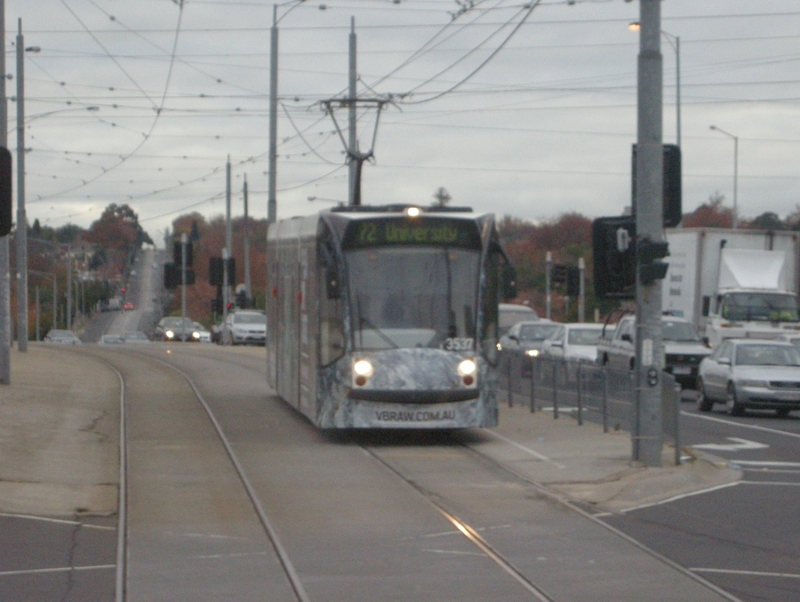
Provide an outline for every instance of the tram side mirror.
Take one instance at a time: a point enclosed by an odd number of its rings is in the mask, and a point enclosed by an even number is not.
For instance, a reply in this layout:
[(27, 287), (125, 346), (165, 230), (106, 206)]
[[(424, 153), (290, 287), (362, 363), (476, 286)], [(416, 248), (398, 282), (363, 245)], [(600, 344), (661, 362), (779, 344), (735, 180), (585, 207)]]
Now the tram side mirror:
[(516, 297), (517, 295), (516, 270), (510, 265), (507, 264), (502, 267), (502, 292), (504, 300), (510, 300)]
[(341, 290), (338, 273), (335, 267), (328, 267), (326, 271), (326, 286), (327, 298), (333, 300), (341, 298)]

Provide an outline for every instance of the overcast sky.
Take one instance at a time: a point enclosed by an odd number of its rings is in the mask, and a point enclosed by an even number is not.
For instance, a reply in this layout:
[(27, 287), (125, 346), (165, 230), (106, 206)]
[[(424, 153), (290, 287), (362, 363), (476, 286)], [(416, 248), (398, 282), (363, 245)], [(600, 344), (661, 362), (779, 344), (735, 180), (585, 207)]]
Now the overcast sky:
[[(348, 36), (354, 18), (358, 49), (359, 99), (394, 99), (381, 111), (372, 162), (363, 166), (363, 203), (431, 203), (438, 187), (445, 187), (455, 204), (529, 220), (550, 219), (574, 210), (592, 218), (619, 214), (630, 201), (630, 151), (636, 136), (636, 67), (639, 39), (627, 26), (640, 17), (637, 0), (543, 0), (536, 6), (517, 0), (308, 0), (279, 5), (278, 218), (310, 213), (347, 198), (348, 177), (342, 142), (319, 101), (344, 97), (348, 86)], [(258, 0), (184, 0), (182, 8), (172, 0), (5, 0), (8, 73), (16, 74), (14, 42), (20, 17), (27, 47), (41, 47), (25, 58), (26, 185), (28, 218), (56, 227), (71, 221), (87, 228), (109, 203), (129, 203), (154, 239), (180, 214), (195, 210), (210, 217), (224, 213), (225, 161), (230, 155), (233, 177), (233, 214), (242, 214), (242, 182), (248, 176), (251, 216), (266, 217), (268, 179), (269, 49), (274, 4)], [(666, 0), (661, 4), (664, 54), (664, 143), (676, 142), (675, 35), (680, 39), (684, 211), (691, 211), (719, 191), (730, 206), (733, 195), (734, 141), (708, 126), (713, 125), (739, 138), (738, 208), (740, 216), (753, 217), (769, 210), (787, 216), (800, 202), (800, 6), (795, 0)], [(376, 110), (365, 104), (359, 111), (359, 143), (362, 153), (372, 148)], [(8, 147), (16, 149), (16, 102), (9, 102)], [(16, 79), (7, 80), (7, 97), (16, 97)], [(346, 129), (346, 110), (335, 111), (336, 122)]]

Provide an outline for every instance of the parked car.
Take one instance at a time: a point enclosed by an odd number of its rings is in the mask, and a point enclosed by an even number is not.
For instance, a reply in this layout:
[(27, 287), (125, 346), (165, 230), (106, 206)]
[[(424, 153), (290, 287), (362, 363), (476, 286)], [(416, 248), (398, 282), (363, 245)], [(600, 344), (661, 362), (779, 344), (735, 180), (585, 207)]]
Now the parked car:
[(49, 331), (43, 340), (48, 343), (70, 345), (79, 345), (82, 343), (75, 333), (69, 330), (58, 330), (54, 329)]
[(184, 320), (180, 317), (165, 317), (160, 320), (155, 329), (155, 337), (160, 340), (171, 342), (183, 341), (184, 342), (199, 342), (201, 336), (194, 326), (194, 323), (189, 317)]
[(222, 326), (221, 333), (221, 341), (223, 345), (254, 344), (265, 345), (267, 325), (266, 316), (263, 312), (252, 310), (238, 310), (228, 315)]
[(123, 333), (121, 337), (124, 343), (134, 343), (132, 344), (150, 343), (150, 339), (148, 337), (145, 332), (139, 331), (128, 331)]
[(775, 410), (778, 416), (784, 417), (794, 410), (800, 410), (800, 351), (791, 342), (753, 339), (726, 339), (700, 365), (698, 384), (699, 396), (697, 402), (698, 410), (706, 412), (712, 410), (715, 403), (725, 403), (730, 415), (743, 415), (748, 408)]
[(198, 322), (194, 322), (194, 326), (196, 330), (199, 334), (199, 341), (202, 343), (211, 343), (211, 332), (200, 323)]
[(541, 353), (544, 357), (565, 358), (570, 360), (595, 362), (597, 357), (597, 345), (604, 325), (597, 323), (569, 323), (567, 324), (559, 324), (552, 334), (543, 342)]

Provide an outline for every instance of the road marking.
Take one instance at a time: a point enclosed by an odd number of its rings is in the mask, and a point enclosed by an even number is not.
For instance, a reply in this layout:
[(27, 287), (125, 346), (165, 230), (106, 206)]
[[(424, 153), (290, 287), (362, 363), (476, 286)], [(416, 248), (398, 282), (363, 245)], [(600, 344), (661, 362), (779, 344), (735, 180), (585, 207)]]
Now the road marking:
[(0, 513), (0, 517), (5, 517), (9, 518), (30, 520), (60, 524), (79, 526), (82, 528), (103, 530), (116, 531), (116, 526), (108, 526), (83, 523), (76, 521), (29, 515), (6, 513)]
[(565, 469), (566, 466), (557, 462), (546, 456), (522, 445), (495, 432), (487, 430), (483, 431), (519, 449), (540, 460), (550, 463), (559, 468)]
[(681, 411), (681, 415), (725, 424), (754, 430), (796, 438), (800, 439), (800, 433), (793, 433), (786, 431), (745, 423), (738, 422), (705, 415), (692, 413), (687, 411)]
[(716, 569), (710, 568), (699, 568), (695, 567), (688, 570), (695, 572), (708, 573), (729, 574), (753, 576), (776, 577), (800, 579), (800, 574), (788, 573), (766, 572), (739, 570)]
[(75, 567), (63, 567), (43, 569), (35, 569), (11, 571), (6, 571), (0, 572), (0, 576), (7, 576), (31, 574), (35, 574), (61, 572), (81, 571), (88, 570), (99, 570), (114, 569), (117, 565), (110, 565), (81, 566)]
[(755, 485), (780, 486), (791, 486), (800, 487), (800, 482), (782, 482), (774, 481), (776, 482), (768, 481), (741, 481), (742, 484)]
[(765, 461), (754, 461), (736, 460), (735, 463), (744, 466), (760, 467), (781, 468), (800, 468), (800, 462)]
[(624, 514), (630, 512), (669, 503), (698, 495), (712, 492), (726, 488), (739, 485), (740, 481), (727, 483), (700, 490), (677, 495), (666, 499), (655, 502), (643, 504), (635, 507), (620, 510), (620, 514)]
[(728, 451), (732, 452), (746, 450), (764, 449), (769, 447), (769, 445), (756, 442), (744, 439), (732, 437), (726, 437), (727, 440), (735, 443), (727, 444), (704, 444), (692, 445), (691, 447), (695, 449), (699, 449), (719, 451)]

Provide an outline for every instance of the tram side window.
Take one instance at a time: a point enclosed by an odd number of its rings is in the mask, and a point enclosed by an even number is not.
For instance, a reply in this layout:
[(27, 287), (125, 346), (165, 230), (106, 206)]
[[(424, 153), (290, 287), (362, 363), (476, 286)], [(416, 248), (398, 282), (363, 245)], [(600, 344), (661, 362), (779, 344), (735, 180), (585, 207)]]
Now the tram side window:
[(487, 256), (484, 268), (484, 275), (483, 298), (482, 302), (483, 308), (482, 352), (489, 362), (495, 363), (497, 359), (497, 351), (500, 291), (499, 286), (499, 275), (500, 253), (491, 251)]
[(321, 237), (319, 248), (319, 266), (318, 279), (320, 307), (320, 327), (319, 331), (320, 361), (321, 365), (328, 365), (341, 357), (344, 352), (344, 313), (343, 298), (340, 275), (335, 260), (330, 232)]

